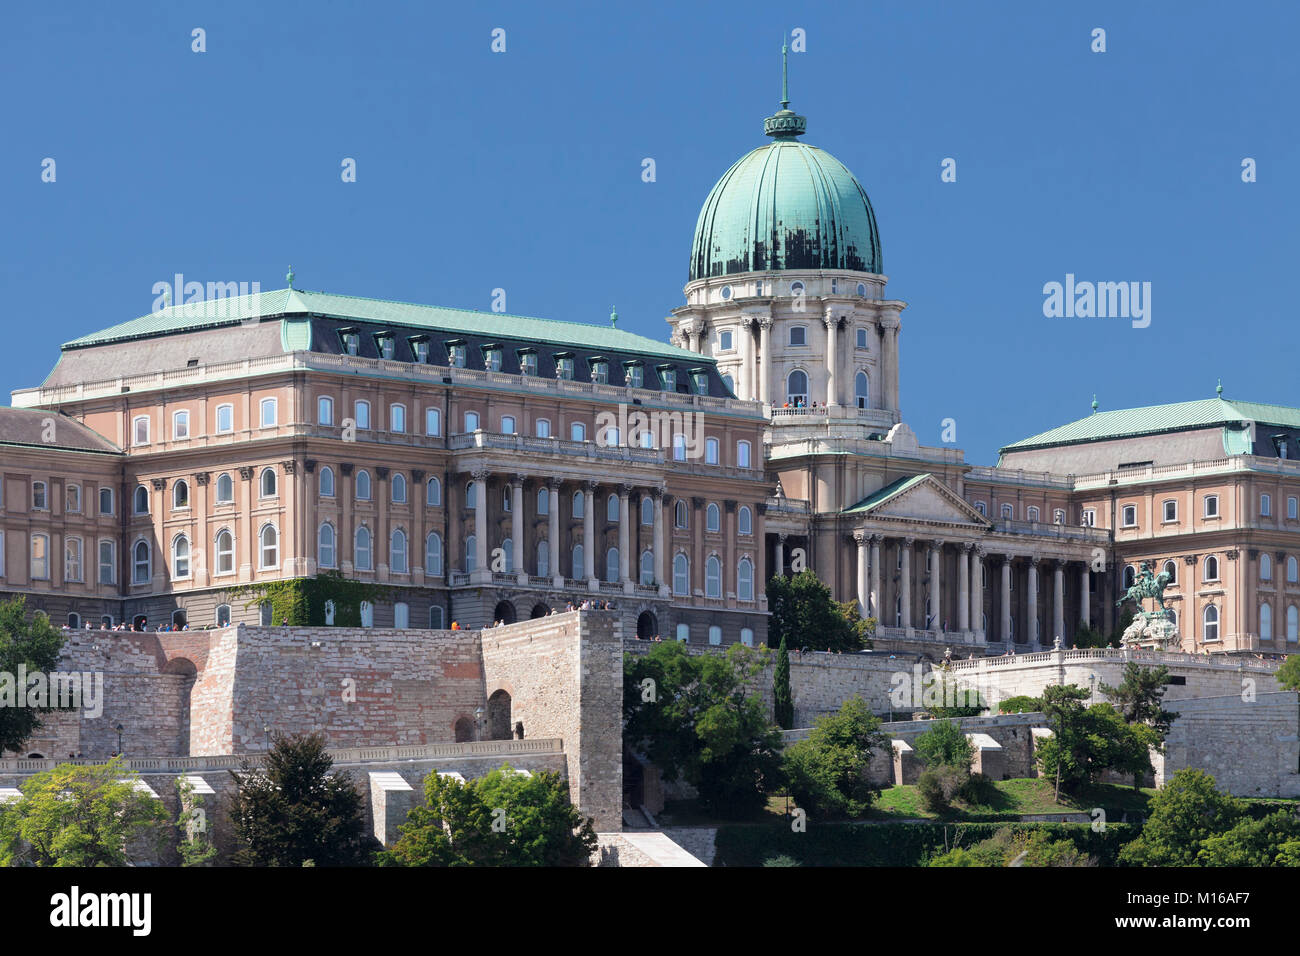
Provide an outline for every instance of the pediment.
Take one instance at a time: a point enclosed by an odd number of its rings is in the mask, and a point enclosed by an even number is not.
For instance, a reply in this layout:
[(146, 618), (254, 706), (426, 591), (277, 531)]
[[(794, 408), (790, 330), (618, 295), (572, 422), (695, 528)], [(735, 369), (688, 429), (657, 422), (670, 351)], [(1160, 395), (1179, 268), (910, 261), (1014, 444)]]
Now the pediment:
[(990, 527), (990, 522), (982, 515), (931, 474), (922, 474), (892, 483), (848, 510), (852, 513), (873, 518), (938, 524), (976, 526), (980, 528)]

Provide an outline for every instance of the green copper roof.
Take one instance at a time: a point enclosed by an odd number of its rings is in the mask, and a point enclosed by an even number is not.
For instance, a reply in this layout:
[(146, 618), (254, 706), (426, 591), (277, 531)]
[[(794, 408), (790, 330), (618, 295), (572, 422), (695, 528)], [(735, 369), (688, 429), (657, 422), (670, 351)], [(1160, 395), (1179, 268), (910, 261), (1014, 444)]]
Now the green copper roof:
[(923, 482), (931, 476), (928, 472), (898, 479), (883, 487), (842, 512), (846, 514), (865, 512), (899, 494)]
[(881, 245), (874, 212), (866, 193), (849, 170), (831, 154), (796, 140), (797, 133), (775, 135), (774, 141), (745, 155), (728, 170), (711, 190), (699, 214), (692, 249), (689, 280), (754, 271), (809, 269), (835, 269), (882, 273)]
[[(81, 348), (106, 343), (254, 322), (265, 318), (316, 315), (392, 326), (489, 335), (600, 350), (626, 351), (711, 365), (711, 358), (615, 327), (415, 304), (293, 289), (283, 289), (244, 296), (177, 305), (65, 343), (63, 349)], [(290, 319), (281, 334), (286, 350), (308, 347), (310, 330)]]
[[(1214, 398), (1201, 400), (1096, 413), (1062, 426), (1041, 433), (1003, 447), (1001, 453), (1013, 451), (1106, 440), (1167, 432), (1190, 430), (1238, 424), (1249, 421), (1282, 426), (1300, 428), (1300, 409), (1284, 406)], [(1225, 449), (1231, 444), (1231, 439), (1225, 434)]]

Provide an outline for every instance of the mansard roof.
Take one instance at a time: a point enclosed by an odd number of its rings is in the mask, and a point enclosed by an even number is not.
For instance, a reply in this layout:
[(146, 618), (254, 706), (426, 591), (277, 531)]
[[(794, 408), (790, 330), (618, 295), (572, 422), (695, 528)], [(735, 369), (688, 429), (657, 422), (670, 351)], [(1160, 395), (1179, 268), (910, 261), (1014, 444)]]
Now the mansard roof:
[(23, 409), (0, 405), (0, 446), (27, 446), (42, 449), (88, 452), (102, 454), (122, 454), (122, 450), (103, 436), (76, 420), (58, 413), (39, 409)]
[[(711, 358), (611, 326), (452, 308), (295, 289), (283, 289), (240, 296), (175, 305), (67, 342), (62, 349), (76, 349), (114, 342), (254, 323), (269, 318), (322, 317), (404, 328), (522, 340), (543, 344), (622, 352), (711, 365)], [(291, 350), (293, 330), (286, 330), (286, 350)]]
[(1288, 428), (1300, 428), (1300, 409), (1286, 406), (1216, 398), (1095, 413), (1078, 420), (1004, 446), (1001, 453), (1173, 432), (1256, 423)]

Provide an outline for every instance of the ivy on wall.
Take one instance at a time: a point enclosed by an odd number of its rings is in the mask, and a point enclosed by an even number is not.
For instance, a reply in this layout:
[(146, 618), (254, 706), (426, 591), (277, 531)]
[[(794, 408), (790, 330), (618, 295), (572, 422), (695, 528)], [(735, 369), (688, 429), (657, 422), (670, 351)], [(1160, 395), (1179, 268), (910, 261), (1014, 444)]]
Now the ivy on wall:
[(326, 626), (326, 601), (333, 601), (335, 610), (333, 625), (343, 627), (361, 627), (361, 603), (368, 601), (373, 605), (391, 594), (392, 589), (381, 585), (346, 578), (340, 571), (325, 571), (314, 577), (245, 584), (228, 589), (228, 594), (233, 598), (249, 595), (246, 610), (270, 601), (272, 623), (278, 625), (285, 621), (294, 626)]

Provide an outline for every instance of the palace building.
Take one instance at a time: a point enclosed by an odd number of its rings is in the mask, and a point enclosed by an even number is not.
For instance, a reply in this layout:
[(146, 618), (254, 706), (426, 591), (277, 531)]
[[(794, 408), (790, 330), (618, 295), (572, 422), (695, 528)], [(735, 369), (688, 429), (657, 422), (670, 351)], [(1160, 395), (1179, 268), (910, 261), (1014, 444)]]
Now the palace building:
[(1095, 414), (1004, 448), (996, 467), (972, 467), (957, 448), (922, 446), (900, 415), (900, 335), (906, 303), (887, 296), (880, 233), (868, 194), (842, 162), (803, 140), (807, 123), (784, 102), (764, 126), (768, 141), (732, 164), (704, 200), (691, 248), (684, 304), (669, 316), (670, 345), (608, 326), (512, 316), (308, 291), (294, 288), (169, 307), (66, 343), (44, 383), (17, 391), (0, 415), (0, 596), (21, 594), (58, 624), (278, 623), (249, 587), (331, 571), (384, 587), (385, 598), (362, 606), (362, 626), (436, 629), (515, 621), (588, 600), (613, 602), (626, 633), (706, 644), (761, 643), (766, 635), (765, 581), (806, 567), (878, 621), (877, 645), (932, 656), (1036, 650), (1073, 642), (1081, 625), (1114, 629), (1117, 601), (1143, 561), (1172, 575), (1167, 595), (1187, 651), (1286, 653), (1297, 649), (1300, 409), (1216, 399)]

